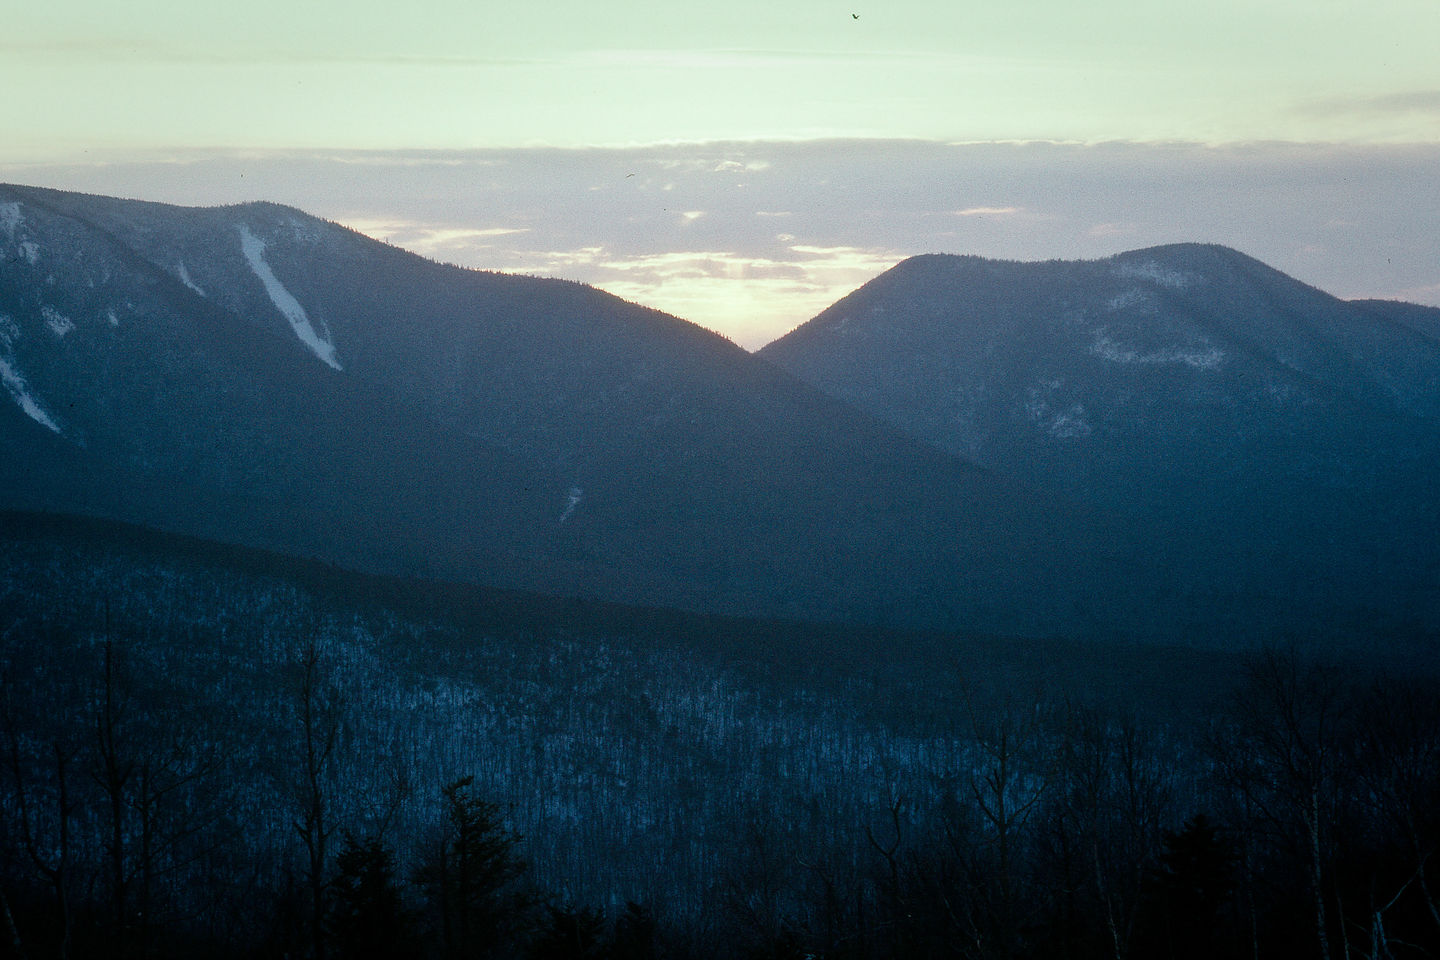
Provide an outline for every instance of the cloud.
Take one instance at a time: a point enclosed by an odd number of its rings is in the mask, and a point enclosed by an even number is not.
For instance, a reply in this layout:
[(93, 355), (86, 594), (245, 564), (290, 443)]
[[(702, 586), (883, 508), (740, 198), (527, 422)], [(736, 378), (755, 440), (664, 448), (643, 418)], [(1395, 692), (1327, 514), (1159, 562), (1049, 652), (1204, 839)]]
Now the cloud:
[(603, 245), (566, 250), (537, 251), (520, 249), (487, 251), (462, 263), (462, 265), (505, 272), (553, 276), (565, 279), (583, 280), (586, 270), (605, 259), (608, 253)]
[(739, 277), (749, 268), (773, 262), (763, 258), (749, 257), (730, 252), (710, 251), (676, 251), (672, 252), (608, 259), (596, 262), (602, 269), (629, 274), (645, 274), (655, 279), (704, 276), (711, 277)]
[(820, 311), (904, 256), (893, 251), (846, 246), (824, 247), (793, 245), (772, 247), (767, 255), (729, 250), (683, 250), (623, 255), (608, 247), (518, 254), (519, 264), (505, 268), (513, 272), (558, 276), (583, 281), (626, 299), (660, 309), (722, 333), (749, 349), (756, 349)]
[(962, 217), (1008, 216), (1019, 213), (1021, 208), (1013, 206), (999, 207), (977, 206), (953, 211), (954, 216)]
[(202, 43), (192, 34), (173, 30), (166, 32), (94, 33), (72, 36), (0, 36), (0, 51), (13, 57), (44, 61), (99, 62), (107, 64), (138, 64), (150, 66), (277, 67), (291, 68), (344, 67), (445, 69), (540, 68), (568, 65), (573, 58), (548, 56), (493, 56), (449, 55), (438, 52), (408, 55), (384, 51), (347, 50), (339, 43), (328, 46), (299, 42), (286, 43), (270, 37), (256, 44), (239, 37), (227, 37), (217, 42), (210, 36)]
[(475, 228), (401, 220), (360, 218), (348, 220), (345, 225), (366, 235), (390, 244), (403, 247), (431, 259), (453, 261), (464, 259), (475, 251), (492, 248), (497, 240), (529, 233), (531, 228), (501, 227)]
[(1440, 283), (1411, 287), (1399, 290), (1389, 297), (1380, 297), (1384, 299), (1397, 299), (1409, 302), (1436, 306), (1440, 306)]
[(1087, 230), (1087, 235), (1094, 238), (1104, 238), (1119, 237), (1136, 234), (1139, 230), (1134, 223), (1122, 223), (1108, 222), (1095, 224)]
[(1368, 97), (1341, 97), (1317, 99), (1302, 102), (1295, 107), (1296, 113), (1309, 118), (1394, 116), (1419, 114), (1440, 116), (1440, 90), (1413, 90)]
[[(591, 283), (620, 297), (652, 306), (722, 333), (748, 349), (758, 349), (787, 330), (807, 320), (878, 272), (875, 262), (854, 263), (853, 251), (839, 250), (834, 258), (799, 262), (722, 253), (673, 254), (606, 262)], [(894, 264), (887, 260), (880, 269)]]
[(770, 162), (763, 160), (751, 160), (743, 162), (736, 160), (727, 159), (716, 163), (710, 170), (715, 173), (750, 172), (764, 171), (770, 167)]
[(411, 221), (358, 219), (350, 221), (347, 225), (354, 229), (371, 236), (376, 236), (382, 233), (400, 235), (415, 238), (406, 242), (440, 245), (476, 239), (516, 235), (530, 232), (530, 228), (495, 227), (487, 228), (451, 227), (437, 226)]

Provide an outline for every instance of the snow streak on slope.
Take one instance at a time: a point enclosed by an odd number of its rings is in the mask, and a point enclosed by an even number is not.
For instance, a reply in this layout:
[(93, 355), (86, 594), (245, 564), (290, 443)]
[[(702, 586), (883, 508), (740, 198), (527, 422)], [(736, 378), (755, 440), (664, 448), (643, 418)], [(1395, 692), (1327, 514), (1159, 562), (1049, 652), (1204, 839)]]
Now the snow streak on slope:
[[(40, 424), (57, 433), (61, 433), (59, 426), (44, 410), (29, 391), (23, 376), (13, 363), (13, 357), (0, 356), (0, 381), (12, 398), (25, 413)], [(9, 317), (0, 314), (0, 350), (10, 354), (13, 342), (19, 335), (18, 328)]]
[(4, 229), (9, 240), (14, 240), (17, 230), (24, 222), (19, 202), (8, 202), (0, 205), (0, 228)]
[(22, 375), (5, 358), (0, 358), (0, 378), (12, 398), (28, 416), (57, 434), (61, 432), (57, 424), (43, 409), (29, 392)]
[(25, 223), (19, 202), (8, 202), (0, 205), (0, 226), (9, 242), (14, 242), (21, 257), (32, 266), (37, 264), (39, 258), (40, 246), (32, 240), (21, 240), (17, 242), (17, 237)]
[(1153, 260), (1138, 264), (1126, 263), (1117, 264), (1113, 270), (1113, 275), (1119, 278), (1147, 280), (1171, 290), (1183, 290), (1195, 283), (1198, 278), (1179, 270)]
[(1212, 370), (1218, 368), (1226, 357), (1222, 351), (1210, 345), (1186, 347), (1173, 347), (1145, 352), (1120, 344), (1108, 337), (1103, 329), (1097, 331), (1090, 350), (1091, 354), (1112, 362), (1126, 364), (1184, 364), (1197, 369)]
[(559, 524), (564, 524), (569, 518), (583, 498), (583, 490), (579, 487), (572, 487), (568, 493), (566, 506), (559, 519)]
[(76, 328), (74, 322), (50, 306), (46, 305), (41, 308), (44, 320), (49, 329), (58, 337), (63, 338)]
[(265, 243), (253, 235), (244, 224), (238, 226), (242, 244), (242, 250), (252, 270), (262, 282), (271, 300), (280, 312), (287, 318), (298, 338), (321, 360), (336, 370), (343, 369), (335, 357), (335, 348), (328, 338), (328, 330), (323, 336), (315, 329), (303, 307), (277, 278), (264, 258)]
[(182, 260), (178, 265), (178, 275), (183, 284), (193, 291), (201, 296), (206, 296), (206, 292), (192, 280)]

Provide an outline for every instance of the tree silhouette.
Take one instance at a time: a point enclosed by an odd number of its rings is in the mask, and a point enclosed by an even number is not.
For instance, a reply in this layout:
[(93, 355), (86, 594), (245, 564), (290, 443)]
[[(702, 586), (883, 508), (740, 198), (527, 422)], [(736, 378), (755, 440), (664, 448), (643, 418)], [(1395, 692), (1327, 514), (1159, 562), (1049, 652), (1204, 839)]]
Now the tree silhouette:
[(531, 945), (528, 954), (531, 960), (597, 960), (606, 954), (606, 945), (603, 939), (604, 915), (599, 911), (589, 908), (548, 906), (548, 922), (545, 928)]
[(334, 956), (340, 960), (381, 960), (414, 956), (418, 951), (413, 939), (413, 918), (404, 905), (402, 893), (396, 881), (394, 857), (378, 837), (359, 839), (347, 832), (344, 836), (342, 849), (336, 858), (337, 874), (331, 882), (332, 898), (328, 926)]
[(438, 928), (442, 957), (453, 958), (485, 956), (495, 953), (522, 923), (530, 901), (516, 884), (526, 870), (515, 849), (522, 838), (504, 825), (498, 807), (471, 794), (472, 776), (448, 784), (443, 791), (446, 820), (443, 834), (417, 872), (416, 879), (425, 892)]
[(1222, 912), (1233, 892), (1237, 858), (1234, 844), (1203, 814), (1197, 814), (1185, 823), (1181, 831), (1164, 831), (1159, 863), (1152, 872), (1152, 905), (1148, 940), (1153, 954), (1180, 960), (1215, 956)]
[(614, 931), (613, 954), (615, 960), (653, 960), (656, 954), (655, 941), (656, 922), (653, 914), (646, 906), (629, 900), (624, 913), (617, 918)]
[(299, 712), (302, 766), (297, 799), (300, 813), (292, 824), (307, 848), (306, 879), (310, 894), (310, 922), (313, 958), (324, 960), (326, 940), (324, 934), (326, 872), (329, 840), (334, 830), (331, 791), (334, 753), (340, 725), (339, 696), (328, 683), (317, 645), (312, 638), (301, 650), (300, 661)]

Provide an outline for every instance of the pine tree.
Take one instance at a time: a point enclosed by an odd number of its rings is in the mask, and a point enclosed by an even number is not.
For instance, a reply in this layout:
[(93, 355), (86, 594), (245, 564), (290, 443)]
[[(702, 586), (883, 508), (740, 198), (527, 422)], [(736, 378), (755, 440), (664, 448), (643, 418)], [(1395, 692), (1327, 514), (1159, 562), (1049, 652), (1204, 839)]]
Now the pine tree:
[(1151, 940), (1165, 943), (1157, 951), (1160, 955), (1183, 960), (1215, 957), (1223, 910), (1233, 893), (1236, 862), (1234, 844), (1217, 829), (1204, 814), (1196, 814), (1177, 832), (1165, 831), (1158, 867), (1153, 872), (1153, 907)]
[(517, 884), (527, 868), (515, 850), (522, 838), (504, 825), (498, 806), (473, 796), (471, 776), (449, 784), (443, 790), (446, 821), (443, 834), (416, 874), (416, 880), (425, 891), (436, 926), (442, 954), (445, 958), (470, 958), (494, 955), (522, 925), (530, 903)]
[(337, 874), (331, 882), (332, 898), (328, 927), (334, 957), (338, 960), (381, 960), (414, 956), (417, 952), (412, 930), (413, 920), (403, 901), (402, 891), (396, 882), (394, 857), (378, 838), (358, 839), (347, 832), (343, 839), (343, 847), (336, 859)]

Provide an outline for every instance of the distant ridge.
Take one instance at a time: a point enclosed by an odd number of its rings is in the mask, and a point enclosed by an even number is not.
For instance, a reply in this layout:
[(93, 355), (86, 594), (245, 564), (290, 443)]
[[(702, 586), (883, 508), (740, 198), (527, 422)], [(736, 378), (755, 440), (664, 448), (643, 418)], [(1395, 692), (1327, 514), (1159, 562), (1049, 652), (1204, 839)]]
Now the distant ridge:
[[(1045, 491), (1130, 517), (1156, 540), (1157, 556), (1195, 586), (1248, 582), (1262, 605), (1286, 604), (1333, 624), (1347, 605), (1377, 626), (1388, 619), (1434, 624), (1440, 583), (1440, 519), (1432, 472), (1440, 451), (1440, 309), (1380, 301), (1342, 302), (1228, 247), (1176, 243), (1094, 261), (1023, 263), (940, 255), (907, 259), (760, 352), (761, 356), (808, 382), (938, 447)], [(1307, 620), (1291, 608), (1270, 615)]]

